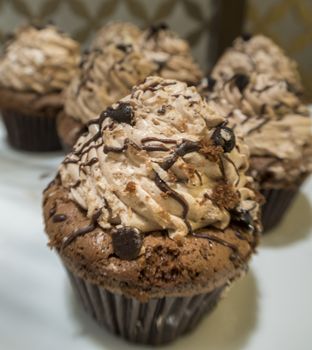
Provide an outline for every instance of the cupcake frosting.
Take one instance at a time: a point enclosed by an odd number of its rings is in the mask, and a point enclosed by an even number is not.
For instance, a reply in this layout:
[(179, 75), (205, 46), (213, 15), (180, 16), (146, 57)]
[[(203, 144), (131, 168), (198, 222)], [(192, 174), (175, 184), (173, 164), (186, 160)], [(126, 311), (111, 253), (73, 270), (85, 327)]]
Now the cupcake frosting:
[(135, 25), (131, 23), (125, 22), (110, 22), (102, 27), (97, 33), (91, 45), (91, 49), (98, 48), (102, 49), (108, 45), (113, 44), (136, 44), (139, 40), (140, 36), (142, 35), (142, 31)]
[(302, 174), (312, 170), (311, 144), (311, 120), (308, 109), (302, 103), (298, 96), (294, 94), (287, 81), (275, 78), (268, 74), (253, 74), (249, 75), (237, 74), (221, 85), (215, 84), (217, 88), (215, 92), (208, 93), (208, 99), (214, 102), (219, 111), (225, 116), (237, 133), (244, 137), (250, 149), (251, 156), (267, 158), (267, 162), (262, 163), (262, 167), (255, 169), (253, 175), (262, 177), (261, 174), (270, 174), (272, 180), (285, 180), (294, 181)]
[(68, 115), (85, 123), (97, 117), (101, 111), (129, 93), (134, 85), (142, 81), (156, 69), (155, 64), (146, 59), (144, 55), (139, 51), (134, 49), (132, 45), (118, 44), (111, 44), (103, 50), (98, 49), (86, 54), (82, 62), (80, 75), (73, 79), (66, 92), (65, 110)]
[(280, 78), (285, 79), (294, 91), (298, 92), (302, 92), (302, 83), (298, 71), (296, 62), (287, 57), (282, 49), (275, 44), (271, 39), (262, 35), (258, 35), (252, 36), (248, 35), (244, 35), (235, 40), (232, 47), (227, 50), (219, 60), (212, 72), (212, 76), (217, 79), (228, 80), (234, 75), (238, 73), (242, 73), (249, 74), (253, 72), (262, 73), (267, 73), (276, 78)]
[(185, 82), (190, 85), (194, 85), (199, 82), (203, 75), (199, 67), (194, 60), (192, 56), (190, 47), (186, 41), (178, 37), (178, 35), (172, 31), (168, 29), (166, 25), (162, 24), (152, 26), (146, 30), (144, 32), (141, 39), (141, 47), (147, 57), (158, 65), (158, 75), (164, 78), (171, 79), (176, 79)]
[(173, 239), (191, 234), (195, 230), (209, 226), (213, 228), (226, 229), (233, 220), (251, 227), (257, 222), (258, 206), (254, 191), (250, 189), (251, 179), (245, 175), (248, 164), (248, 153), (247, 148), (224, 123), (224, 119), (201, 98), (194, 87), (188, 87), (183, 83), (151, 76), (142, 84), (133, 88), (132, 93), (102, 113), (100, 118), (89, 123), (87, 133), (80, 137), (73, 150), (66, 158), (60, 168), (60, 175), (63, 186), (68, 189), (71, 199), (87, 212), (87, 216), (96, 222), (104, 229), (131, 227), (144, 233), (165, 229)]
[(77, 71), (80, 58), (80, 49), (78, 43), (59, 31), (53, 26), (50, 25), (42, 28), (31, 26), (20, 28), (9, 42), (5, 46), (4, 52), (0, 60), (0, 86), (22, 92), (33, 92), (41, 94), (60, 91), (64, 88), (75, 75)]

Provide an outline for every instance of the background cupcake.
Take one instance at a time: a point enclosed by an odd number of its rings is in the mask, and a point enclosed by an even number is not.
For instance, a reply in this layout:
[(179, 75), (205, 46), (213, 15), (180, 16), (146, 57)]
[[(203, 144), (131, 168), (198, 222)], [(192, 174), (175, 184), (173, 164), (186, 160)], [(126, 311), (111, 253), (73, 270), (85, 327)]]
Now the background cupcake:
[(60, 114), (58, 122), (58, 131), (66, 150), (70, 149), (83, 129), (87, 122), (98, 116), (101, 111), (129, 93), (134, 85), (140, 83), (149, 75), (158, 75), (162, 77), (181, 80), (191, 85), (198, 84), (203, 75), (191, 54), (190, 48), (186, 41), (180, 38), (174, 33), (168, 30), (165, 25), (153, 26), (142, 32), (135, 26), (128, 23), (114, 22), (103, 27), (96, 36), (91, 46), (91, 52), (87, 52), (81, 66), (80, 76), (73, 81), (67, 91), (64, 111)]
[(302, 183), (312, 170), (312, 148), (311, 119), (307, 108), (289, 85), (288, 80), (283, 80), (279, 78), (275, 78), (270, 74), (260, 74), (254, 73), (250, 75), (236, 74), (229, 80), (217, 82), (213, 80), (207, 81), (206, 96), (228, 120), (228, 125), (234, 128), (237, 133), (243, 136), (250, 149), (251, 159), (251, 165), (250, 174), (256, 179), (267, 202), (263, 205), (263, 223), (265, 231), (278, 223), (297, 192)]
[(269, 38), (263, 35), (257, 35), (245, 34), (236, 39), (231, 47), (225, 51), (213, 69), (212, 75), (216, 80), (226, 81), (230, 79), (236, 74), (250, 74), (255, 72), (260, 74), (265, 73), (269, 74), (273, 77), (284, 80), (286, 81), (292, 91), (296, 93), (302, 93), (303, 88), (300, 76), (298, 72), (298, 67), (295, 61), (286, 56), (285, 52)]
[(211, 310), (227, 287), (246, 271), (247, 263), (257, 244), (259, 224), (257, 196), (252, 188), (251, 178), (245, 175), (248, 165), (248, 153), (246, 147), (230, 128), (224, 126), (224, 119), (214, 112), (199, 95), (194, 88), (180, 82), (151, 77), (142, 84), (133, 88), (132, 93), (102, 113), (100, 118), (89, 123), (87, 133), (80, 137), (73, 150), (64, 160), (58, 175), (45, 191), (43, 204), (46, 229), (52, 247), (56, 249), (67, 269), (73, 285), (86, 309), (101, 325), (131, 341), (155, 344), (165, 343), (194, 328), (204, 314)]
[(68, 84), (77, 72), (80, 55), (79, 50), (79, 44), (53, 26), (49, 25), (44, 27), (32, 26), (27, 26), (19, 29), (6, 44), (0, 62), (0, 106), (4, 122), (8, 132), (8, 139), (11, 145), (20, 149), (34, 151), (47, 151), (59, 149), (60, 145), (56, 131), (56, 116), (63, 104), (62, 91)]

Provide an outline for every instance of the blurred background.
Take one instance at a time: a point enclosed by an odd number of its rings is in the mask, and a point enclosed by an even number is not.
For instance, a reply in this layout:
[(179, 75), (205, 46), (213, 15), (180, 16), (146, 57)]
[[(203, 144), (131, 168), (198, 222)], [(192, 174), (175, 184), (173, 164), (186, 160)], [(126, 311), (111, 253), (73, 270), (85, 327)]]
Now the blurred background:
[(87, 45), (94, 32), (102, 25), (111, 20), (127, 20), (142, 26), (161, 21), (167, 22), (171, 28), (190, 41), (196, 58), (207, 71), (221, 52), (242, 31), (248, 31), (254, 33), (263, 33), (269, 36), (285, 49), (288, 54), (298, 61), (309, 100), (312, 101), (312, 0), (164, 0), (34, 0), (0, 0), (0, 38), (3, 42), (6, 33), (13, 30), (16, 26), (29, 21), (41, 22), (51, 20), (62, 29), (68, 32), (75, 38)]

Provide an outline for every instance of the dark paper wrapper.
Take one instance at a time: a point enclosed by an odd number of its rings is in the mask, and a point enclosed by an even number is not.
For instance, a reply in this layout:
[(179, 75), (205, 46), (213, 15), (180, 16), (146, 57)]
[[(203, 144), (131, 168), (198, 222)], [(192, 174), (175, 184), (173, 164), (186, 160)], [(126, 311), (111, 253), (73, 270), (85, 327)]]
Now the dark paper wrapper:
[(7, 130), (9, 143), (15, 148), (27, 151), (37, 151), (39, 152), (61, 150), (60, 142), (56, 130), (56, 115), (51, 115), (37, 116), (24, 114), (13, 110), (2, 110), (2, 117)]
[(265, 203), (262, 207), (262, 213), (263, 233), (266, 233), (277, 225), (282, 219), (287, 210), (290, 206), (298, 191), (298, 188), (291, 189), (264, 189), (260, 191), (265, 198)]
[(76, 276), (68, 270), (69, 276), (74, 290), (82, 303), (86, 312), (94, 318), (100, 326), (132, 342), (156, 345), (164, 344), (173, 341), (178, 337), (194, 329), (201, 319), (215, 307), (221, 296), (225, 286), (220, 287), (209, 293), (197, 295), (192, 297), (167, 297), (156, 299), (143, 303), (134, 298), (127, 298), (120, 294), (115, 294), (88, 282)]

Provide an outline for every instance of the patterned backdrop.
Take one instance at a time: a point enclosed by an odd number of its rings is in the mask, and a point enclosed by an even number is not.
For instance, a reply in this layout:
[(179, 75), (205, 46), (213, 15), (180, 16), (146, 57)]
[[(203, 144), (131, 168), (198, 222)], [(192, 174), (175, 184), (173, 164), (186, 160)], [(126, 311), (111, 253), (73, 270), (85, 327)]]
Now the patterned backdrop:
[[(13, 30), (15, 26), (28, 21), (42, 21), (51, 20), (63, 29), (69, 32), (77, 39), (87, 45), (95, 30), (107, 21), (115, 19), (131, 21), (143, 26), (158, 21), (165, 20), (175, 30), (190, 41), (195, 55), (203, 67), (207, 68), (211, 66), (212, 55), (207, 54), (213, 42), (210, 32), (216, 11), (217, 0), (82, 0), (0, 0), (0, 40), (9, 31)], [(246, 25), (247, 30), (254, 32), (261, 32), (270, 36), (282, 46), (292, 56), (299, 62), (302, 75), (310, 97), (312, 97), (312, 0), (247, 0)]]

